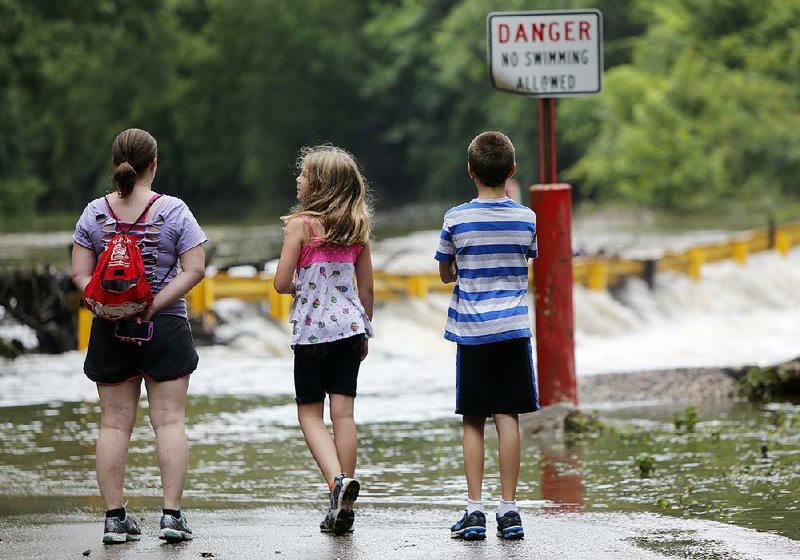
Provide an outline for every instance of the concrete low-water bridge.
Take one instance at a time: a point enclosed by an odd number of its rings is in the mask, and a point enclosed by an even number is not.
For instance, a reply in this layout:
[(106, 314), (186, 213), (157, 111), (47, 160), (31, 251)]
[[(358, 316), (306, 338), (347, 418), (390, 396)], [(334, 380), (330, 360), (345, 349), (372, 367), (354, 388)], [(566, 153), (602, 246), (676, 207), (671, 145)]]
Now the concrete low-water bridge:
[[(733, 260), (743, 265), (752, 253), (773, 250), (786, 257), (793, 246), (800, 245), (800, 222), (751, 230), (733, 235), (727, 241), (694, 246), (682, 251), (666, 252), (657, 258), (637, 259), (602, 255), (573, 257), (573, 281), (592, 290), (605, 290), (631, 278), (642, 278), (652, 289), (657, 273), (667, 271), (686, 274), (695, 280), (701, 281), (703, 264), (725, 260)], [(76, 348), (82, 350), (87, 347), (92, 315), (79, 304), (80, 299), (67, 274), (52, 267), (39, 267), (32, 270), (0, 270), (0, 303), (15, 320), (33, 329), (39, 341), (39, 351), (57, 353)], [(269, 316), (276, 321), (285, 322), (288, 318), (293, 297), (275, 292), (271, 274), (261, 273), (245, 277), (224, 272), (206, 276), (188, 295), (187, 302), (192, 316), (208, 326), (213, 324), (212, 306), (217, 299), (230, 298), (267, 304)], [(376, 301), (390, 301), (407, 297), (425, 298), (432, 291), (450, 292), (453, 286), (442, 283), (435, 271), (410, 274), (396, 274), (375, 270)], [(0, 340), (0, 355), (12, 356), (22, 351), (18, 344)]]

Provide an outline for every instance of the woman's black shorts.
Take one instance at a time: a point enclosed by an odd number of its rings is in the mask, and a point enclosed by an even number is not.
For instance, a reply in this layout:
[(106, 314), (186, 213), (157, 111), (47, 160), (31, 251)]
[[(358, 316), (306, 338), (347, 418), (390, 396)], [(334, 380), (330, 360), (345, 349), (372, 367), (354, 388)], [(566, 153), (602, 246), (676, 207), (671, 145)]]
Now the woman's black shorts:
[(468, 345), (459, 344), (457, 350), (456, 413), (468, 416), (490, 417), (494, 414), (518, 414), (536, 411), (539, 407), (535, 381), (530, 338), (517, 338), (488, 344)]
[(345, 339), (324, 343), (294, 346), (294, 377), (297, 404), (314, 403), (324, 401), (326, 394), (341, 394), (355, 397), (357, 390), (357, 379), (360, 366), (364, 335), (360, 334)]
[(168, 381), (184, 377), (190, 374), (196, 369), (199, 359), (193, 343), (190, 326), (187, 319), (176, 315), (155, 315), (153, 319), (153, 339), (140, 345), (121, 341), (114, 334), (115, 323), (94, 317), (92, 324), (89, 343), (84, 365), (84, 372), (91, 380), (101, 384), (119, 384), (131, 379), (145, 374), (157, 381)]

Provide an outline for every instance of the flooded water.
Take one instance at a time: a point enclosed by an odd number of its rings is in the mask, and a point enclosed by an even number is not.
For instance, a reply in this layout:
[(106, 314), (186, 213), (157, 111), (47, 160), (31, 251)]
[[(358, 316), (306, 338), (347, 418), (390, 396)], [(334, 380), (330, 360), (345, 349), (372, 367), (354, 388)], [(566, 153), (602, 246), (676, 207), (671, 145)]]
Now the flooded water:
[[(518, 497), (522, 508), (552, 512), (648, 512), (688, 518), (722, 521), (800, 539), (800, 514), (800, 405), (732, 403), (722, 408), (698, 409), (693, 432), (676, 429), (674, 417), (687, 412), (677, 407), (602, 408), (601, 418), (611, 428), (599, 437), (571, 442), (525, 442)], [(201, 348), (201, 369), (193, 376), (187, 412), (192, 457), (185, 504), (192, 509), (248, 508), (288, 502), (315, 504), (323, 501), (325, 489), (296, 422), (289, 358), (242, 358), (224, 347)], [(99, 411), (93, 385), (80, 374), (82, 354), (77, 353), (5, 363), (0, 380), (0, 429), (4, 446), (0, 452), (0, 515), (40, 511), (45, 507), (69, 512), (102, 510), (94, 478), (94, 444), (98, 433)], [(451, 359), (391, 360), (380, 367), (364, 368), (356, 412), (359, 429), (359, 476), (365, 485), (359, 503), (372, 504), (462, 506), (465, 492), (461, 460), (460, 423), (452, 411)], [(154, 458), (153, 436), (146, 420), (147, 406), (143, 398), (141, 417), (133, 434), (126, 486), (133, 507), (158, 506), (161, 486)], [(484, 496), (491, 504), (499, 494), (496, 443), (489, 430)], [(651, 462), (653, 471), (645, 478), (638, 463)]]
[[(700, 409), (698, 413), (700, 421), (691, 433), (675, 427), (675, 415), (682, 416), (686, 411), (667, 407), (659, 409), (634, 409), (619, 411), (608, 420), (617, 429), (595, 440), (576, 444), (566, 455), (573, 463), (572, 472), (581, 474), (588, 510), (637, 511), (644, 510), (672, 515), (720, 521), (778, 533), (800, 540), (800, 406), (789, 404), (754, 405), (747, 403), (731, 403), (725, 407)], [(653, 466), (649, 476), (644, 476), (638, 464), (649, 460)]]

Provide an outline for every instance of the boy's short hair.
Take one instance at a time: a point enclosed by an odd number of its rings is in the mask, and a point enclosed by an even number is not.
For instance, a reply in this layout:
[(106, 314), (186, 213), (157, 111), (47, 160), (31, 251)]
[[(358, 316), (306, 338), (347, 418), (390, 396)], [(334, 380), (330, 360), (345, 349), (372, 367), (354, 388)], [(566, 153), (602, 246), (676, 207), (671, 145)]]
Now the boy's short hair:
[(491, 187), (502, 186), (513, 170), (515, 162), (515, 152), (513, 144), (505, 134), (495, 131), (487, 131), (480, 134), (473, 139), (468, 148), (468, 163), (474, 174), (483, 185)]

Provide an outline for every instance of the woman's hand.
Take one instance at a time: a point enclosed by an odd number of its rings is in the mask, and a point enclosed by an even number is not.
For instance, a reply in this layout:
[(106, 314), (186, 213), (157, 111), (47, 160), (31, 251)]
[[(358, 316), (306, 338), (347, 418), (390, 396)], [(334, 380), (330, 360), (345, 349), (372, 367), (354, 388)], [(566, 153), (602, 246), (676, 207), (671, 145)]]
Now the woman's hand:
[(368, 345), (368, 338), (365, 337), (362, 344), (361, 359), (362, 362), (365, 359), (367, 355), (369, 350)]
[(196, 285), (205, 277), (205, 254), (202, 244), (186, 251), (179, 256), (180, 272), (171, 280), (156, 294), (153, 302), (142, 314), (142, 319), (149, 320), (157, 313), (185, 296)]
[[(138, 339), (128, 337), (118, 336), (117, 338), (124, 342), (140, 346), (142, 345), (142, 341)], [(143, 321), (142, 316), (137, 316), (127, 320), (134, 320), (139, 326)], [(152, 308), (149, 306), (147, 312)], [(148, 321), (149, 319), (143, 319)], [(124, 320), (126, 319), (121, 319)]]

